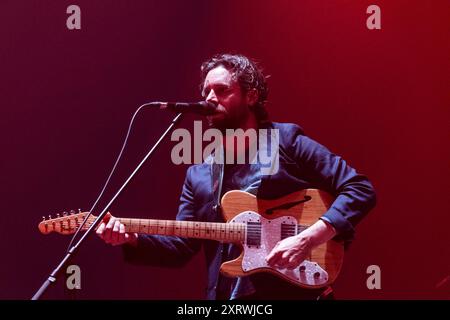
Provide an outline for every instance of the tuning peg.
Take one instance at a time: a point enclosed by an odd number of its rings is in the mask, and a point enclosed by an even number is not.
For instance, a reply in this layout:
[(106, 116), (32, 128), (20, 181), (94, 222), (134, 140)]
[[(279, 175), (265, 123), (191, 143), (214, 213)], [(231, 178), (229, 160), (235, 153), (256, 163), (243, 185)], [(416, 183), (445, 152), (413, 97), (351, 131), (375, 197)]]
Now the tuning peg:
[(72, 215), (75, 214), (75, 210), (70, 210), (70, 214)]
[(79, 207), (78, 212), (81, 213), (81, 209)]
[(51, 215), (49, 215), (48, 218), (51, 219), (52, 219)]
[(58, 213), (56, 214), (57, 218), (60, 218), (60, 214)]
[(46, 220), (45, 216), (42, 216), (44, 222)]
[(67, 216), (68, 214), (67, 210), (66, 212), (65, 210), (63, 213), (63, 216)]

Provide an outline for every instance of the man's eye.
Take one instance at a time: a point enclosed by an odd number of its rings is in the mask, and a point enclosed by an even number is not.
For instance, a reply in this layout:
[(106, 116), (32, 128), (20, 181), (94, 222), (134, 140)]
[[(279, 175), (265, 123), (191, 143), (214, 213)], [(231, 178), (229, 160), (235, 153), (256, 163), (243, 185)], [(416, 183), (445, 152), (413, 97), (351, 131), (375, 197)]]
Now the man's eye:
[(232, 88), (228, 87), (221, 87), (216, 90), (215, 90), (217, 94), (221, 95), (225, 95), (231, 92), (232, 90)]
[[(222, 87), (217, 87), (212, 89), (213, 90), (215, 95), (218, 96), (220, 96), (228, 94), (230, 91), (231, 93), (231, 88), (229, 87), (224, 87), (220, 86)], [(203, 97), (206, 98), (210, 93), (211, 89), (205, 89), (204, 89), (202, 93)]]

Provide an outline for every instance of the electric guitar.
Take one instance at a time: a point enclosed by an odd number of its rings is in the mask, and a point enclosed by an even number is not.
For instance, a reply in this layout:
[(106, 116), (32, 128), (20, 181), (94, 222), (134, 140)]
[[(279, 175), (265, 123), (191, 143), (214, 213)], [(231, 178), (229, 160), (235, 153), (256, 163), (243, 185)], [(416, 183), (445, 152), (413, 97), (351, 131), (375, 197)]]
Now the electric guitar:
[[(294, 269), (285, 269), (275, 268), (268, 265), (265, 258), (280, 240), (298, 234), (314, 223), (328, 210), (334, 199), (326, 192), (315, 189), (304, 189), (274, 200), (266, 200), (257, 198), (253, 195), (243, 191), (235, 190), (227, 192), (222, 198), (221, 203), (225, 223), (211, 222), (168, 220), (117, 218), (125, 225), (126, 232), (144, 234), (154, 234), (206, 239), (239, 244), (242, 248), (242, 253), (238, 258), (222, 263), (221, 272), (228, 276), (234, 277), (243, 276), (262, 271), (274, 274), (300, 287), (311, 289), (327, 286), (334, 282), (340, 271), (343, 261), (344, 250), (342, 242), (331, 240), (311, 250), (310, 256)], [(39, 231), (44, 234), (55, 232), (66, 235), (74, 233), (89, 213), (81, 212), (76, 214), (65, 215), (61, 217), (45, 219), (39, 223)], [(90, 215), (82, 230), (87, 230), (97, 217)]]

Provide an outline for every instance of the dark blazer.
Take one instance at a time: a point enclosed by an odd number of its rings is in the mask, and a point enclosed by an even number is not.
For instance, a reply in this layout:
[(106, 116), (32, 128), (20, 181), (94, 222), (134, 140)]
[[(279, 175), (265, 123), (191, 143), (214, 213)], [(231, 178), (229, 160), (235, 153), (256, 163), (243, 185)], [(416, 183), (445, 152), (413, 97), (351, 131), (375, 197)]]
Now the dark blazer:
[[(268, 199), (274, 199), (301, 189), (310, 188), (318, 188), (333, 194), (336, 198), (332, 206), (321, 218), (332, 224), (338, 233), (336, 237), (342, 240), (347, 244), (352, 241), (357, 223), (375, 206), (376, 200), (374, 189), (368, 179), (363, 175), (359, 174), (340, 157), (332, 153), (326, 148), (305, 135), (300, 127), (294, 124), (272, 122), (265, 126), (279, 130), (279, 169), (276, 174), (263, 176), (258, 191), (258, 197)], [(125, 260), (131, 263), (171, 267), (183, 266), (203, 246), (208, 272), (208, 285), (206, 289), (206, 298), (215, 300), (223, 247), (221, 243), (210, 240), (191, 239), (169, 236), (139, 235), (137, 247), (123, 246)], [(212, 165), (206, 162), (201, 164), (193, 165), (188, 168), (180, 200), (181, 201), (176, 219), (218, 222), (223, 220), (214, 208), (216, 201)]]

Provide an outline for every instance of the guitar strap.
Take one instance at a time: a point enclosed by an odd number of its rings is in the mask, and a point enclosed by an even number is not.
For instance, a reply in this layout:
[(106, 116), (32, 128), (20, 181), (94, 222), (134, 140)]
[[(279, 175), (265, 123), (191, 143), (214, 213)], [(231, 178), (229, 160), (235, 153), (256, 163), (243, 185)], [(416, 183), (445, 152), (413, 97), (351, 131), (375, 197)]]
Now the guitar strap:
[[(214, 201), (213, 209), (215, 221), (222, 221), (223, 218), (221, 208), (221, 200), (222, 188), (224, 172), (224, 162), (217, 161), (216, 157), (212, 155), (212, 160), (210, 165), (211, 173), (211, 182), (212, 190)], [(228, 286), (230, 282), (222, 276), (220, 278), (220, 272), (217, 272), (216, 277), (216, 294), (218, 298), (222, 292), (227, 292), (227, 290), (223, 288)], [(227, 245), (219, 241), (216, 256), (219, 260), (217, 261), (219, 262), (218, 266), (219, 268), (223, 259), (223, 255), (227, 252)]]
[(220, 205), (221, 197), (223, 180), (224, 170), (224, 166), (223, 162), (221, 163), (217, 163), (215, 157), (213, 157), (211, 163), (211, 182), (213, 194), (214, 202), (213, 209), (216, 213), (216, 217), (221, 217), (221, 203)]

